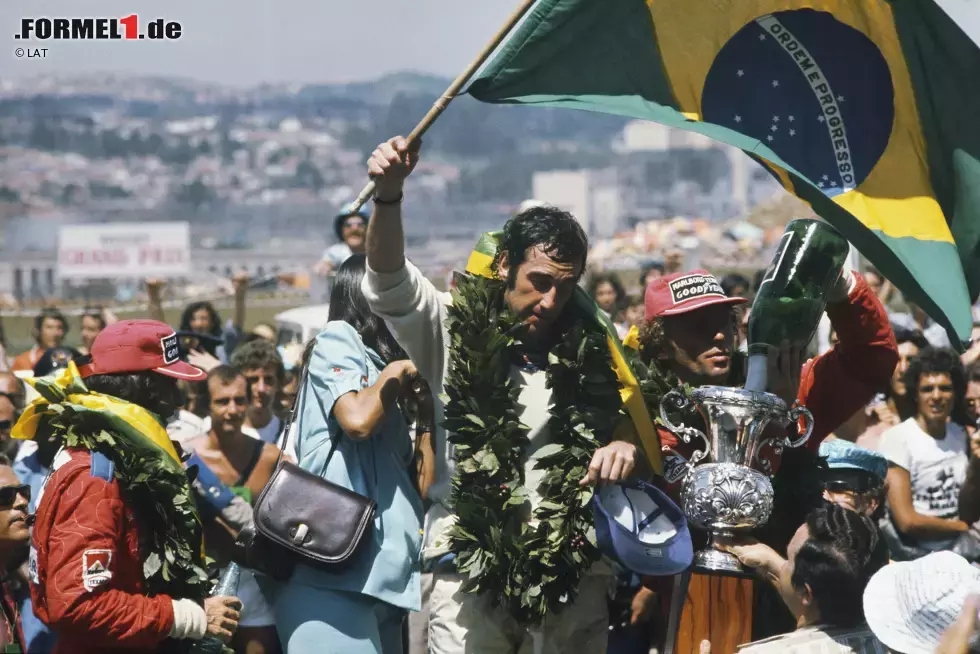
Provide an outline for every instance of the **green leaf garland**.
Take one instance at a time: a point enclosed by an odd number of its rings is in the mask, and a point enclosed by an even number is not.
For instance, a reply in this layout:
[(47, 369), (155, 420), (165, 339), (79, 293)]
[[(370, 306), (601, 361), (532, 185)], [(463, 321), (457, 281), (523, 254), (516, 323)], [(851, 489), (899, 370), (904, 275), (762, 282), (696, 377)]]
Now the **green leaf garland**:
[(546, 472), (538, 489), (542, 500), (530, 520), (524, 473), (529, 427), (520, 423), (519, 384), (509, 375), (515, 348), (519, 346), (517, 322), (503, 304), (503, 282), (470, 275), (460, 275), (446, 322), (451, 340), (444, 426), (455, 449), (457, 472), (452, 485), (452, 501), (458, 519), (448, 536), (466, 592), (485, 594), (523, 625), (536, 625), (574, 600), (581, 577), (601, 557), (595, 542), (591, 504), (593, 488), (579, 486), (595, 451), (607, 443), (621, 413), (619, 388), (603, 330), (585, 315), (571, 315), (562, 328), (561, 338), (551, 350), (546, 375), (553, 396), (548, 427), (551, 443), (541, 450), (534, 469)]
[[(184, 469), (167, 454), (152, 445), (124, 420), (106, 411), (94, 410), (68, 401), (65, 393), (52, 386), (43, 388), (48, 394), (55, 392), (61, 397), (50, 396), (52, 403), (46, 406), (40, 431), (46, 434), (52, 434), (68, 447), (76, 447), (101, 452), (113, 461), (116, 476), (125, 500), (139, 518), (141, 528), (140, 541), (144, 575), (150, 595), (163, 594), (200, 601), (207, 597), (212, 586), (205, 569), (208, 562), (201, 551), (202, 530), (191, 488)], [(68, 390), (72, 393), (88, 393), (82, 381), (77, 379)]]

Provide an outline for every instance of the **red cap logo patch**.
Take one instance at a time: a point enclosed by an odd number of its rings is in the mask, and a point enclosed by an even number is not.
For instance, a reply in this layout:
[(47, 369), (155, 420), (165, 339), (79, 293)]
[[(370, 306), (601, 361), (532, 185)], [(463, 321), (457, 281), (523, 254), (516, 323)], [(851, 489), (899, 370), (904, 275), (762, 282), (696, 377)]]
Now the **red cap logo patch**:
[(684, 301), (709, 296), (726, 297), (722, 288), (713, 275), (690, 274), (673, 280), (668, 285), (673, 303), (678, 304)]

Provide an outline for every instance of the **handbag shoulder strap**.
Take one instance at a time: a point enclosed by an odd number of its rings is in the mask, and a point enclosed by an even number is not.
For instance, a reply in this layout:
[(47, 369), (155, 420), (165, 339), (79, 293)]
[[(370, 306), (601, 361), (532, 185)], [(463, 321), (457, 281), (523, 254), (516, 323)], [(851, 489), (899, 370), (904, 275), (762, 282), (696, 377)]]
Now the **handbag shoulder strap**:
[[(277, 442), (281, 441), (281, 445), (275, 469), (278, 469), (281, 464), (283, 455), (288, 448), (289, 437), (294, 423), (296, 424), (296, 437), (298, 440), (301, 429), (301, 423), (300, 419), (302, 415), (301, 409), (306, 396), (306, 389), (309, 372), (309, 361), (303, 367), (300, 381), (299, 390), (287, 420), (283, 424)], [(325, 465), (328, 465), (336, 451), (341, 438), (333, 438), (330, 450), (327, 457)]]
[[(279, 454), (276, 465), (276, 470), (281, 465), (283, 455), (288, 448), (290, 433), (293, 425), (301, 414), (300, 409), (305, 398), (309, 369), (309, 361), (303, 366), (299, 386), (299, 390), (287, 419), (282, 424), (280, 433), (276, 441), (279, 446)], [(299, 428), (297, 424), (297, 439)]]

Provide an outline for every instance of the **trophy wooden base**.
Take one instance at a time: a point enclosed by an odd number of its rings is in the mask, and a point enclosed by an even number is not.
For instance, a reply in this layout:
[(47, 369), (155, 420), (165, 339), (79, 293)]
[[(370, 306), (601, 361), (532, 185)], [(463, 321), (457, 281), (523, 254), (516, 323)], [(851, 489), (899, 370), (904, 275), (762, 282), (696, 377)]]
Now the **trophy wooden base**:
[[(668, 625), (667, 643), (664, 650), (665, 654), (699, 654), (701, 641), (710, 640), (712, 654), (733, 654), (738, 646), (752, 641), (754, 594), (754, 579), (747, 577), (692, 572), (679, 576), (672, 602), (670, 621), (677, 625)], [(688, 577), (685, 593), (682, 577)]]

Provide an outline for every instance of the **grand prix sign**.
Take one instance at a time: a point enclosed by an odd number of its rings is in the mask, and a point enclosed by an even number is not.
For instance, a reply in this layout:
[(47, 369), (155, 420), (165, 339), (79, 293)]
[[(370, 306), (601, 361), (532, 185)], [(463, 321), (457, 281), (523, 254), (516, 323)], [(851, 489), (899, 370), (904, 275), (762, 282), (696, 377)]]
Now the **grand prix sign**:
[(58, 276), (63, 279), (96, 279), (119, 278), (174, 277), (189, 275), (191, 263), (189, 225), (185, 222), (117, 223), (66, 225), (60, 228), (58, 255)]

